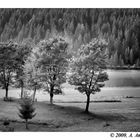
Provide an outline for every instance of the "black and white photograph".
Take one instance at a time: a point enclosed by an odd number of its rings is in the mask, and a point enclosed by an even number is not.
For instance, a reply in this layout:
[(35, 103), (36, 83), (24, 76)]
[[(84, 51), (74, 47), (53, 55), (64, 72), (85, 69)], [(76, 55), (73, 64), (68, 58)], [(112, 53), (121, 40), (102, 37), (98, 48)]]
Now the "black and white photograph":
[[(140, 132), (140, 8), (52, 8), (20, 8), (0, 8), (0, 132)], [(121, 134), (126, 138), (126, 133)], [(111, 133), (112, 137), (117, 133)]]

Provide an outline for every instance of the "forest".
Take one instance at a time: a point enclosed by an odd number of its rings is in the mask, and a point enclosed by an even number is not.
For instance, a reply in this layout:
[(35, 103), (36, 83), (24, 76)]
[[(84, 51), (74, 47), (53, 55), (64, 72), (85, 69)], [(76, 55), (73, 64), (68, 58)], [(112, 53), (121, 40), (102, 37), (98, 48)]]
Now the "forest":
[(56, 36), (60, 36), (64, 37), (69, 44), (68, 50), (72, 55), (76, 56), (78, 50), (82, 44), (86, 44), (90, 42), (93, 38), (98, 37), (104, 38), (108, 42), (108, 46), (106, 51), (109, 55), (108, 60), (108, 67), (128, 67), (139, 68), (140, 66), (140, 9), (0, 9), (0, 42), (7, 42), (11, 40), (20, 44), (24, 42), (31, 42), (37, 44), (41, 40), (50, 38)]

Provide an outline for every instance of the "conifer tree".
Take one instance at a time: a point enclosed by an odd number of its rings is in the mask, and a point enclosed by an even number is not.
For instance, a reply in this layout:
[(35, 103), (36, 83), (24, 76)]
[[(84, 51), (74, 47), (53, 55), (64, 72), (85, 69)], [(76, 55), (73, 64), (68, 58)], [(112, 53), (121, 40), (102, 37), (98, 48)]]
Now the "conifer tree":
[(26, 98), (22, 99), (21, 104), (20, 102), (19, 114), (18, 114), (20, 118), (25, 120), (26, 128), (27, 129), (29, 129), (28, 124), (28, 120), (33, 118), (34, 116), (35, 118), (36, 113), (35, 112), (35, 108), (34, 108), (32, 100), (31, 101), (30, 97), (24, 97)]

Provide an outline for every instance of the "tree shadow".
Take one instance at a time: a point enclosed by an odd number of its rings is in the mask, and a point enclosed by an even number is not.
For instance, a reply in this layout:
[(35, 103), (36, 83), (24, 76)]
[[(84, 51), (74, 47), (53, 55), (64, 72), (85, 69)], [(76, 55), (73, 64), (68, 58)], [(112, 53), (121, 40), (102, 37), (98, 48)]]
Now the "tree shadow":
[(91, 120), (95, 119), (105, 121), (123, 121), (127, 120), (127, 118), (120, 114), (116, 113), (112, 113), (106, 112), (108, 113), (97, 112), (93, 110), (93, 112), (88, 112), (87, 114), (84, 110), (84, 109), (78, 107), (68, 106), (64, 106), (56, 104), (52, 104), (54, 105), (48, 105), (53, 108), (54, 107), (60, 111), (59, 113), (64, 113), (68, 114), (72, 117), (76, 117), (80, 119), (80, 118), (83, 119)]

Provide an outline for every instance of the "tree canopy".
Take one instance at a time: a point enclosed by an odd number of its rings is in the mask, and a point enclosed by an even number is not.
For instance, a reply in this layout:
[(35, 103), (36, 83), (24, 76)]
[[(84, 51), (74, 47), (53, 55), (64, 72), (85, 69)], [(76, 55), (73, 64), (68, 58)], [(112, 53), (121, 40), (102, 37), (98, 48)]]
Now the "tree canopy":
[(0, 44), (0, 86), (6, 90), (6, 94), (5, 97), (8, 98), (8, 88), (14, 81), (14, 74), (16, 70), (16, 67), (18, 63), (18, 59), (17, 48), (18, 47), (17, 44), (16, 44), (12, 42), (7, 42), (9, 43), (4, 43)]
[(108, 76), (106, 72), (104, 72), (104, 69), (106, 69), (107, 62), (106, 61), (107, 58), (106, 49), (107, 42), (105, 40), (96, 38), (89, 43), (90, 44), (84, 45), (79, 49), (78, 57), (72, 60), (70, 67), (69, 82), (71, 85), (75, 85), (78, 91), (87, 95), (87, 101), (86, 112), (88, 112), (88, 110), (90, 99), (90, 94), (95, 94), (95, 93), (100, 91), (100, 88), (104, 86), (104, 81), (108, 80)]
[(48, 40), (44, 40), (39, 42), (37, 46), (33, 49), (32, 53), (33, 53), (37, 62), (36, 68), (38, 68), (40, 73), (39, 75), (42, 87), (44, 89), (49, 93), (50, 93), (50, 101), (52, 104), (53, 95), (56, 94), (62, 94), (61, 84), (65, 83), (66, 81), (66, 75), (68, 63), (68, 59), (69, 57), (67, 49), (68, 48), (68, 44), (63, 38), (59, 37), (60, 38), (51, 38)]

